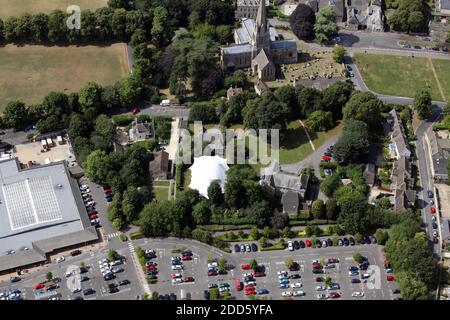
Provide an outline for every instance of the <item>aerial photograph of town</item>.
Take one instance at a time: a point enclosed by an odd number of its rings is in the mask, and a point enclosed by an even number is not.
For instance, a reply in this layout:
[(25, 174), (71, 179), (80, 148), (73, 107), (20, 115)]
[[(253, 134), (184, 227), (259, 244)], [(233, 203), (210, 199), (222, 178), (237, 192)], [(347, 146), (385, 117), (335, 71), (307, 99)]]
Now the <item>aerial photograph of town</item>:
[[(0, 0), (0, 297), (0, 305), (18, 304), (10, 300), (124, 300), (176, 306), (172, 314), (215, 318), (222, 314), (274, 315), (271, 303), (297, 306), (319, 300), (367, 303), (371, 300), (450, 300), (450, 0)], [(225, 310), (209, 308), (220, 301)]]

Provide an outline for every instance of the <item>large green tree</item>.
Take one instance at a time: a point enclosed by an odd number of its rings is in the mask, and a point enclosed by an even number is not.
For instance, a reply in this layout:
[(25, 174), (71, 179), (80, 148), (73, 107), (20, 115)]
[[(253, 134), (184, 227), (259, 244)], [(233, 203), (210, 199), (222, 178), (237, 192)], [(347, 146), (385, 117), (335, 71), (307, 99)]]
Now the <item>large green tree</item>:
[(289, 21), (291, 29), (294, 33), (299, 39), (312, 39), (314, 36), (314, 32), (315, 14), (312, 8), (308, 5), (301, 3), (297, 5), (297, 6), (293, 13), (289, 16)]
[(383, 104), (375, 95), (370, 92), (363, 92), (357, 91), (352, 94), (350, 100), (346, 104), (343, 110), (344, 120), (345, 122), (351, 119), (358, 120), (365, 122), (371, 130), (374, 129), (379, 128), (381, 123), (381, 112)]
[(330, 6), (327, 6), (320, 9), (316, 14), (316, 21), (314, 25), (314, 29), (315, 35), (316, 40), (322, 44), (323, 44), (331, 40), (332, 37), (338, 33), (338, 27), (336, 23), (336, 17), (334, 9)]
[(432, 110), (432, 100), (429, 91), (425, 90), (420, 90), (415, 94), (413, 106), (414, 110), (416, 111), (418, 115), (421, 120), (425, 119), (431, 114)]
[(13, 128), (19, 128), (23, 126), (27, 122), (28, 118), (28, 111), (24, 103), (19, 101), (9, 101), (6, 106), (3, 115), (3, 120), (6, 126)]

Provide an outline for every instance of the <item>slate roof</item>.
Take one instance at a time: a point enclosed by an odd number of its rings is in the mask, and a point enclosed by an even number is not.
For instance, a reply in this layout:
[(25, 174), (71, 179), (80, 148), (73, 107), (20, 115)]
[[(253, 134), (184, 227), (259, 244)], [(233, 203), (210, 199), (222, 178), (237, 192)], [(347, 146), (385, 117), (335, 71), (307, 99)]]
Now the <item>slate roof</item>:
[(282, 196), (281, 202), (283, 206), (283, 211), (287, 213), (294, 212), (298, 212), (300, 202), (298, 193), (297, 193), (289, 191), (285, 193)]
[(252, 47), (251, 45), (247, 43), (248, 44), (230, 45), (232, 46), (223, 47), (223, 49), (222, 49), (224, 54), (236, 54), (251, 53), (252, 51)]

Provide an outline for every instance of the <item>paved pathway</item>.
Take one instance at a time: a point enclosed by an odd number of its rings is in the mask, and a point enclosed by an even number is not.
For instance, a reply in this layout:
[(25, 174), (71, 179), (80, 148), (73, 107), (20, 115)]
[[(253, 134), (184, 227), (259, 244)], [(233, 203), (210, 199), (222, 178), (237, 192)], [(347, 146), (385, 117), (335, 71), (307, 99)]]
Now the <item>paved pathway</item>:
[(314, 151), (316, 150), (315, 146), (312, 140), (311, 139), (311, 138), (307, 129), (302, 120), (298, 119), (300, 120), (298, 120), (301, 125), (303, 128), (306, 135), (313, 150)]

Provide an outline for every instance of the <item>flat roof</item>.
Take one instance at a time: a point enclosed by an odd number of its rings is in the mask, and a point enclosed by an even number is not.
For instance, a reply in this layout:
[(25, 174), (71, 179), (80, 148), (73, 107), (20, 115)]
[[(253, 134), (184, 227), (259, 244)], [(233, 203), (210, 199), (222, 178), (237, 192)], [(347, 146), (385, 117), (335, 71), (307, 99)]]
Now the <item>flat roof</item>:
[[(15, 159), (0, 162), (0, 270), (5, 270), (12, 266), (12, 268), (45, 260), (45, 254), (64, 247), (94, 240), (98, 238), (95, 228), (91, 226), (78, 186), (78, 182), (70, 176), (68, 169), (64, 161), (49, 164), (20, 170), (19, 162)], [(16, 253), (7, 255), (13, 249)]]

